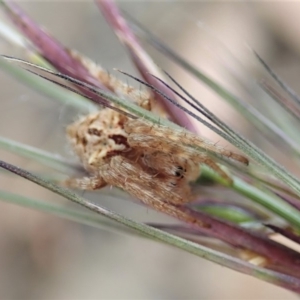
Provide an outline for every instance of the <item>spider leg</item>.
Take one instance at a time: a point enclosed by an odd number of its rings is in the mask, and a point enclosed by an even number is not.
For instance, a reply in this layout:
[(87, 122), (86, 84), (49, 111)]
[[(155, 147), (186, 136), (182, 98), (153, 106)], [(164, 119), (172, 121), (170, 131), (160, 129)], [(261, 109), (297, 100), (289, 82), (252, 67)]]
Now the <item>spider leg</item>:
[(183, 146), (182, 145), (166, 139), (166, 138), (148, 135), (136, 134), (131, 134), (128, 138), (128, 143), (133, 147), (139, 147), (147, 149), (152, 148), (162, 152), (167, 153), (175, 157), (179, 157), (182, 159), (184, 158), (193, 162), (194, 163), (206, 164), (219, 174), (222, 177), (230, 183), (233, 181), (228, 174), (224, 171), (208, 156), (204, 152), (202, 154), (195, 150), (189, 147)]
[(107, 183), (123, 189), (133, 196), (139, 199), (143, 203), (156, 210), (190, 223), (203, 227), (207, 227), (207, 224), (206, 224), (177, 207), (175, 205), (181, 205), (191, 200), (188, 195), (184, 198), (180, 196), (175, 192), (174, 192), (159, 178), (154, 177), (142, 169), (140, 165), (135, 163), (132, 161), (120, 156), (114, 156), (109, 165), (105, 165), (101, 167), (100, 172)]
[(129, 134), (140, 134), (157, 136), (166, 138), (175, 142), (192, 146), (197, 146), (203, 149), (215, 152), (234, 160), (247, 165), (249, 164), (249, 160), (244, 156), (216, 145), (210, 141), (201, 137), (184, 130), (182, 131), (155, 124), (141, 119), (129, 120), (125, 125), (125, 131)]
[[(147, 204), (147, 201), (151, 201), (154, 196), (160, 199), (159, 201), (168, 202), (175, 204), (180, 204), (187, 203), (193, 200), (191, 194), (190, 189), (188, 184), (181, 184), (177, 189), (176, 183), (170, 176), (160, 176), (144, 171), (140, 164), (126, 158), (119, 156), (114, 156), (109, 165), (106, 165), (100, 168), (100, 172), (104, 179), (107, 183), (124, 189)], [(137, 189), (131, 192), (132, 186), (136, 186)], [(181, 194), (178, 189), (185, 191)], [(144, 201), (143, 199), (150, 199)]]
[(176, 156), (166, 152), (159, 151), (155, 148), (151, 148), (151, 144), (148, 148), (142, 148), (143, 155), (142, 160), (145, 165), (153, 169), (158, 171), (158, 172), (178, 179), (179, 180), (184, 178), (188, 181), (192, 181), (198, 178), (200, 172), (199, 165), (194, 163), (190, 160), (189, 160), (184, 157), (180, 156)]
[(151, 110), (151, 104), (154, 100), (151, 93), (146, 90), (141, 91), (140, 89), (137, 89), (127, 84), (115, 77), (115, 76), (111, 75), (109, 71), (96, 64), (88, 58), (83, 56), (75, 51), (70, 51), (70, 54), (78, 60), (85, 66), (86, 66), (89, 71), (106, 87), (114, 93), (118, 95), (126, 96), (138, 105), (142, 107), (147, 110)]
[(212, 159), (208, 156), (204, 154), (202, 155), (200, 154), (199, 158), (198, 156), (198, 161), (200, 164), (204, 164), (208, 166), (217, 173), (223, 178), (230, 184), (234, 183), (233, 182), (233, 179), (216, 163), (215, 163), (213, 159)]
[(96, 175), (91, 177), (75, 178), (70, 178), (63, 182), (63, 186), (64, 185), (71, 188), (83, 190), (94, 190), (99, 189), (107, 185), (107, 184), (102, 177)]

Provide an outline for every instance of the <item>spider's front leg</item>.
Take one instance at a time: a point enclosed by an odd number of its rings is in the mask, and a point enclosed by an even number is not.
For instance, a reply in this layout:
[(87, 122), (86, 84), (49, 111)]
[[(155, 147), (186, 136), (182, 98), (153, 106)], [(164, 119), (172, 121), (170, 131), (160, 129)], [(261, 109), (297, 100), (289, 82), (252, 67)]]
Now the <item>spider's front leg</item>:
[(193, 145), (203, 149), (206, 149), (246, 165), (248, 165), (249, 161), (246, 157), (242, 155), (226, 149), (213, 143), (212, 142), (201, 137), (184, 130), (178, 130), (170, 128), (156, 124), (151, 123), (148, 121), (140, 119), (134, 119), (126, 123), (125, 127), (125, 131), (130, 134), (149, 135), (160, 137), (171, 140), (176, 143), (188, 145)]
[(107, 184), (102, 177), (98, 175), (95, 175), (90, 177), (76, 178), (70, 178), (63, 182), (63, 185), (67, 186), (67, 187), (76, 189), (85, 190), (96, 190), (105, 187)]

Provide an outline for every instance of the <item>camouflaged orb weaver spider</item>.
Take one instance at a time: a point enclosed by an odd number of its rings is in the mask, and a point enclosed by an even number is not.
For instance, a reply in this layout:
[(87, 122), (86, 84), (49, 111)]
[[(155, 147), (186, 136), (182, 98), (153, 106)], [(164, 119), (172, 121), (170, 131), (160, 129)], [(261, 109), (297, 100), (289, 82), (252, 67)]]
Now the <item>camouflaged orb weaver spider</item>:
[[(221, 169), (209, 153), (210, 152), (248, 165), (248, 159), (241, 155), (225, 149), (183, 129), (175, 129), (153, 123), (129, 114), (118, 107), (109, 105), (110, 106), (82, 118), (67, 127), (67, 136), (75, 153), (77, 154), (89, 176), (81, 178), (71, 178), (62, 183), (66, 186), (83, 190), (96, 190), (109, 185), (119, 187), (138, 199), (145, 204), (157, 210), (168, 214), (182, 220), (202, 226), (210, 226), (179, 207), (183, 204), (193, 201), (190, 185), (200, 174), (200, 164), (206, 164), (229, 182), (233, 181), (229, 175)], [(95, 65), (72, 52), (74, 56), (87, 66), (88, 70), (115, 94), (124, 95), (141, 107), (149, 111), (152, 110), (153, 99), (150, 93), (140, 91), (123, 83)], [(78, 93), (77, 90), (59, 82), (59, 79), (66, 80), (97, 95), (97, 88), (68, 76), (32, 64), (21, 60), (5, 57), (10, 60), (25, 66), (31, 72)], [(201, 148), (203, 152), (197, 150), (193, 147)]]
[[(155, 124), (140, 118), (132, 119), (119, 111), (115, 111), (109, 108), (105, 108), (97, 112), (86, 116), (67, 127), (67, 135), (75, 152), (80, 159), (90, 176), (79, 179), (71, 178), (65, 183), (70, 187), (85, 190), (96, 190), (108, 185), (115, 186), (121, 188), (144, 203), (156, 209), (179, 217), (178, 212), (172, 212), (170, 204), (177, 206), (192, 201), (193, 197), (191, 193), (190, 182), (195, 180), (200, 174), (199, 164), (206, 164), (227, 180), (232, 180), (205, 151), (211, 151), (234, 160), (247, 164), (248, 160), (243, 156), (227, 150), (184, 130), (177, 130)], [(150, 98), (141, 97), (141, 99), (135, 98), (135, 102), (142, 107), (151, 110)], [(129, 91), (133, 93), (134, 89), (123, 85), (124, 93)], [(188, 145), (200, 147), (205, 152), (202, 153), (194, 149)]]

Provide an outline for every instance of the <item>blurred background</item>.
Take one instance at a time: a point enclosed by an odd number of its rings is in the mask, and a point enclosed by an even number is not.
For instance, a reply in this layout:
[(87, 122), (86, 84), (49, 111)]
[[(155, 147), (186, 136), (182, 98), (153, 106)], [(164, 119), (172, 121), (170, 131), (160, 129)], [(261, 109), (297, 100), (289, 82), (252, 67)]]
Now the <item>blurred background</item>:
[[(42, 213), (0, 202), (0, 299), (9, 299), (298, 299), (295, 295), (277, 287), (229, 270), (174, 248), (152, 241), (112, 231), (96, 229)], [(255, 98), (249, 96), (251, 91), (257, 91), (257, 81), (267, 76), (253, 56), (247, 45), (256, 50), (288, 84), (300, 93), (299, 77), (300, 73), (300, 44), (299, 33), (300, 3), (294, 2), (255, 3), (219, 2), (177, 2), (121, 1), (119, 6), (134, 17), (173, 49), (238, 96), (251, 102), (259, 108), (263, 105), (259, 92)], [(31, 16), (66, 46), (77, 50), (109, 70), (118, 68), (133, 74), (137, 74), (125, 51), (93, 2), (87, 1), (33, 2), (28, 1), (19, 3)], [(37, 93), (1, 72), (0, 135), (75, 159), (66, 141), (64, 132), (66, 125), (78, 118), (78, 113), (66, 105), (61, 105)], [(201, 83), (172, 63), (146, 43), (142, 43), (157, 63), (172, 74), (183, 86), (231, 125), (250, 138), (287, 166), (292, 167), (288, 159), (272, 146), (256, 131), (216, 95)], [(100, 193), (85, 193), (80, 194), (106, 207), (139, 221), (165, 221), (166, 217), (124, 199), (106, 196)], [(11, 175), (0, 173), (0, 187), (39, 199), (71, 205), (56, 195)], [(7, 161), (35, 171), (45, 171), (44, 167), (1, 150), (1, 157)], [(0, 39), (1, 53), (22, 58), (24, 53)], [(206, 129), (201, 127), (201, 132), (208, 137), (212, 134)]]

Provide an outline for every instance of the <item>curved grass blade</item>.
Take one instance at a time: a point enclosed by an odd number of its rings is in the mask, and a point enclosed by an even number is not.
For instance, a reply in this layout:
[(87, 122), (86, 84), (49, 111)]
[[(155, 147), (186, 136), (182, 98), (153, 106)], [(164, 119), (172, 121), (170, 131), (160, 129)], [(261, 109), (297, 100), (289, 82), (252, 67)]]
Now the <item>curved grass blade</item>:
[(217, 203), (203, 202), (205, 203), (193, 204), (189, 206), (192, 207), (192, 208), (209, 214), (210, 215), (217, 217), (221, 219), (229, 221), (233, 223), (239, 224), (239, 223), (256, 221), (258, 217), (248, 210), (244, 208), (239, 206), (226, 203)]
[[(32, 66), (40, 70), (42, 70), (57, 77), (60, 77), (66, 80), (68, 80), (75, 84), (78, 84), (84, 87), (89, 88), (89, 90), (95, 93), (99, 93), (102, 97), (122, 107), (128, 111), (136, 115), (151, 121), (158, 124), (162, 124), (166, 126), (170, 126), (176, 130), (177, 129), (184, 130), (173, 123), (165, 119), (162, 119), (150, 112), (145, 110), (133, 103), (125, 99), (121, 99), (111, 94), (94, 87), (63, 74), (59, 74), (53, 71), (49, 70), (33, 65)], [(258, 201), (263, 205), (267, 207), (271, 210), (275, 211), (292, 224), (298, 227), (300, 226), (300, 221), (299, 212), (297, 211), (286, 203), (281, 203), (277, 198), (267, 194), (257, 189), (253, 189), (252, 188), (250, 192), (249, 189), (243, 189), (239, 190), (238, 187), (242, 184), (232, 187), (242, 193), (246, 192), (249, 197)], [(223, 179), (214, 174), (216, 181), (226, 185)], [(31, 65), (30, 63), (24, 62), (28, 65)]]
[[(220, 120), (213, 114), (208, 110), (206, 108), (206, 111), (216, 124), (224, 130), (227, 134), (226, 139), (235, 146), (248, 155), (254, 160), (282, 180), (299, 194), (300, 194), (300, 181), (283, 167), (252, 143), (241, 135), (233, 130), (226, 124)], [(190, 116), (196, 119), (197, 121), (202, 122), (201, 118), (178, 103), (173, 100), (168, 98), (164, 95), (166, 99), (187, 112)], [(198, 112), (203, 113), (202, 104), (197, 100), (193, 97), (184, 89), (173, 79), (173, 80), (181, 90), (194, 100), (195, 103), (199, 103), (199, 107)], [(193, 104), (192, 108), (196, 108)], [(187, 102), (189, 105), (190, 103), (188, 100)], [(153, 87), (149, 86), (151, 88), (155, 88)]]
[[(5, 56), (0, 56), (0, 68), (2, 65), (13, 73), (16, 72), (20, 73), (22, 77), (31, 77), (31, 80), (34, 80), (34, 75), (30, 76), (29, 72), (33, 73), (38, 76), (43, 77), (42, 74), (46, 74), (44, 78), (45, 79), (61, 86), (61, 80), (65, 80), (68, 84), (68, 82), (86, 89), (90, 92), (100, 96), (113, 103), (123, 108), (127, 111), (137, 116), (144, 118), (157, 124), (163, 124), (170, 127), (179, 129), (183, 128), (174, 123), (158, 116), (150, 111), (144, 109), (132, 102), (127, 99), (119, 97), (109, 92), (107, 92), (96, 87), (86, 83), (64, 74), (35, 65), (23, 60), (9, 57)], [(64, 88), (68, 88), (67, 84), (65, 84)], [(20, 66), (26, 70), (20, 69)], [(20, 64), (18, 66), (13, 63)]]
[[(71, 52), (58, 41), (47, 33), (33, 20), (15, 3), (9, 0), (2, 0), (1, 3), (6, 13), (14, 23), (19, 30), (35, 45), (42, 55), (49, 62), (60, 72), (107, 91), (106, 87), (96, 78), (80, 60), (72, 56)], [(124, 42), (128, 37), (131, 43), (127, 44), (133, 60), (135, 61), (141, 72), (141, 74), (146, 74), (147, 69), (153, 71), (155, 67), (151, 62), (151, 60), (139, 45), (135, 41), (133, 34), (130, 33), (130, 29), (126, 26), (125, 21), (121, 22), (119, 14), (118, 17), (113, 24), (119, 24), (119, 34), (124, 34)], [(188, 126), (191, 130), (195, 130), (188, 117), (175, 107), (170, 106), (170, 110), (176, 120), (184, 126)], [(109, 10), (104, 10), (107, 17), (111, 15), (112, 9), (114, 6), (115, 8), (113, 12), (118, 13), (117, 9), (112, 1), (107, 2), (103, 0), (103, 7), (109, 6)], [(103, 99), (100, 97), (98, 100), (104, 105)], [(84, 93), (89, 96), (89, 92), (85, 89)], [(178, 117), (174, 111), (174, 114), (172, 110), (177, 111)], [(100, 1), (97, 5), (101, 5)], [(165, 105), (169, 105), (167, 101)]]
[(3, 20), (0, 20), (0, 35), (8, 42), (15, 47), (21, 48), (25, 53), (28, 58), (31, 62), (39, 65), (43, 67), (51, 69), (53, 67), (32, 48), (34, 47), (29, 46), (28, 43), (24, 37), (22, 36), (15, 30), (10, 26), (6, 24)]
[(79, 166), (74, 163), (68, 161), (59, 155), (55, 155), (46, 151), (21, 143), (2, 137), (0, 137), (0, 148), (10, 151), (23, 157), (29, 158), (37, 162), (41, 163), (58, 171), (67, 174), (72, 173), (75, 171), (79, 172)]
[(0, 60), (0, 68), (7, 74), (9, 74), (16, 78), (18, 81), (23, 83), (36, 90), (40, 93), (61, 102), (62, 104), (75, 106), (74, 107), (81, 111), (86, 113), (92, 111), (98, 110), (98, 106), (81, 96), (73, 94), (66, 90), (62, 88), (48, 83), (41, 79), (36, 76), (31, 76), (25, 71), (15, 66), (6, 60), (2, 57)]
[(85, 207), (90, 210), (95, 212), (119, 223), (142, 234), (144, 234), (157, 240), (172, 245), (196, 255), (230, 268), (256, 277), (269, 282), (286, 288), (295, 291), (300, 292), (300, 279), (293, 276), (280, 273), (262, 268), (221, 253), (199, 245), (186, 240), (164, 232), (146, 225), (135, 222), (113, 212), (99, 206), (79, 196), (67, 189), (59, 187), (28, 172), (0, 160), (0, 167), (16, 174), (52, 191), (53, 192), (80, 205)]
[[(300, 211), (287, 202), (282, 199), (274, 194), (270, 192), (266, 189), (256, 187), (253, 185), (248, 183), (237, 177), (233, 177), (232, 189), (236, 191), (240, 194), (252, 200), (280, 216), (285, 219), (285, 220), (299, 229), (300, 227)], [(223, 179), (217, 174), (207, 167), (202, 165), (200, 180), (202, 176), (207, 179), (213, 180), (214, 182), (218, 182), (222, 184)]]
[(261, 64), (265, 69), (277, 83), (294, 101), (294, 103), (298, 106), (300, 106), (300, 98), (295, 91), (288, 86), (270, 67), (269, 66), (259, 55), (257, 52), (249, 47), (250, 49)]
[(21, 32), (25, 36), (32, 42), (44, 58), (59, 71), (99, 87), (100, 88), (105, 89), (105, 87), (93, 76), (90, 73), (81, 62), (72, 57), (68, 51), (69, 50), (52, 36), (45, 31), (33, 20), (15, 3), (9, 0), (1, 0), (0, 3), (7, 15)]
[[(95, 0), (96, 3), (109, 24), (115, 32), (121, 43), (125, 45), (130, 55), (132, 60), (139, 71), (144, 80), (150, 84), (156, 86), (157, 89), (162, 91), (170, 97), (173, 98), (174, 96), (171, 91), (166, 88), (158, 82), (153, 79), (149, 74), (155, 74), (160, 77), (162, 76), (156, 65), (146, 51), (144, 50), (127, 24), (116, 4), (113, 0)], [(161, 96), (161, 95), (154, 92), (156, 102), (154, 106), (158, 103), (161, 108), (169, 114), (171, 120), (192, 132), (197, 133), (197, 129), (193, 124), (189, 118), (183, 111), (172, 105)]]
[(273, 99), (287, 112), (291, 115), (298, 121), (300, 120), (300, 107), (298, 107), (294, 104), (288, 99), (285, 98), (270, 84), (264, 80), (263, 79), (260, 83), (261, 88)]
[[(140, 35), (148, 41), (152, 46), (172, 60), (200, 80), (230, 104), (255, 126), (262, 131), (274, 135), (288, 146), (296, 153), (300, 155), (299, 145), (274, 123), (267, 118), (252, 106), (236, 96), (215, 81), (211, 79), (206, 75), (187, 61), (161, 41), (149, 31), (131, 17), (127, 17), (139, 31)], [(270, 135), (266, 134), (266, 138)]]
[(0, 201), (2, 201), (13, 204), (43, 212), (51, 214), (69, 220), (77, 222), (81, 224), (92, 226), (97, 228), (102, 229), (113, 231), (117, 233), (132, 234), (134, 233), (136, 235), (137, 233), (124, 227), (101, 216), (90, 213), (83, 212), (77, 209), (73, 209), (60, 205), (30, 198), (19, 195), (2, 190), (0, 190)]
[[(0, 3), (7, 15), (21, 32), (31, 41), (38, 50), (42, 57), (46, 59), (54, 68), (63, 73), (74, 77), (82, 81), (93, 85), (104, 90), (107, 90), (105, 86), (94, 76), (82, 62), (71, 55), (71, 51), (66, 48), (57, 40), (46, 32), (33, 20), (15, 3), (9, 0), (2, 0)], [(104, 105), (107, 102), (98, 95), (93, 97), (98, 97), (98, 101)], [(84, 89), (83, 93), (87, 96), (90, 96), (88, 91)]]
[[(177, 209), (181, 209), (184, 213), (199, 219), (200, 223), (209, 224), (209, 227), (204, 227), (193, 222), (194, 226), (193, 227), (201, 232), (207, 233), (226, 241), (233, 245), (248, 249), (256, 253), (260, 253), (264, 257), (269, 258), (271, 262), (279, 264), (290, 274), (294, 274), (299, 271), (298, 264), (300, 254), (284, 246), (254, 234), (248, 233), (242, 229), (214, 219), (199, 212), (194, 212), (186, 208), (177, 207)], [(65, 197), (87, 208), (93, 208), (98, 207), (73, 193), (67, 189), (61, 188), (52, 183), (17, 167), (0, 161), (0, 167), (12, 172), (20, 176), (30, 180), (44, 187), (46, 187), (50, 190), (61, 195), (62, 191)]]
[[(77, 209), (73, 209), (69, 207), (63, 206), (48, 202), (34, 199), (26, 197), (5, 191), (0, 190), (0, 201), (21, 206), (27, 208), (50, 214), (59, 217), (85, 225), (91, 226), (100, 229), (120, 234), (128, 235), (129, 234), (141, 237), (150, 238), (119, 224), (117, 222), (111, 221), (106, 218), (96, 214), (83, 212)], [(201, 239), (199, 232), (189, 227), (186, 227), (182, 225), (174, 225), (151, 223), (147, 223), (147, 225), (164, 231), (172, 232), (178, 236), (183, 235), (181, 236), (189, 235), (188, 241), (193, 239), (193, 238), (199, 242), (199, 238)], [(212, 238), (209, 248), (213, 248), (214, 243), (221, 243)], [(224, 243), (222, 250), (229, 248), (229, 250), (233, 248)]]
[(11, 44), (15, 46), (19, 47), (23, 49), (26, 49), (26, 42), (24, 38), (18, 33), (14, 30), (2, 20), (0, 20), (0, 35), (5, 39)]

